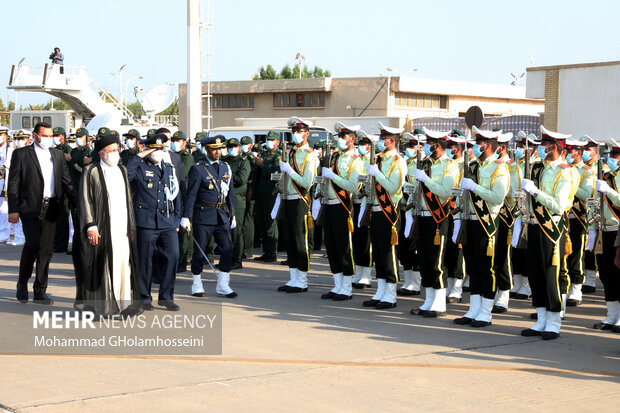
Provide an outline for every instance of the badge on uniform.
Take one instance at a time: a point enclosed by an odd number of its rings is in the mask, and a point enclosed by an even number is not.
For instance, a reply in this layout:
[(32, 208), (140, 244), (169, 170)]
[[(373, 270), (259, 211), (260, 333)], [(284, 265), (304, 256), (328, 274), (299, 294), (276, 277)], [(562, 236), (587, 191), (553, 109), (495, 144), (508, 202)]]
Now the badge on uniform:
[(147, 185), (148, 190), (149, 189), (152, 189), (153, 187), (152, 181), (151, 183), (150, 181)]
[(209, 190), (215, 189), (214, 188), (214, 187), (212, 183), (210, 183), (209, 186)]

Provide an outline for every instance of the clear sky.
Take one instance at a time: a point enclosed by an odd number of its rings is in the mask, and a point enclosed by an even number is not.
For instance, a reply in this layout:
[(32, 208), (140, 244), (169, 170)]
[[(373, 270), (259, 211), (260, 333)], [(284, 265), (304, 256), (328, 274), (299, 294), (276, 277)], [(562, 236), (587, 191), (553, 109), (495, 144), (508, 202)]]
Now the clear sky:
[[(509, 1), (335, 0), (282, 0), (260, 1), (212, 0), (212, 80), (249, 80), (259, 66), (271, 63), (279, 70), (286, 63), (293, 64), (297, 51), (305, 55), (309, 66), (317, 65), (329, 69), (335, 77), (377, 76), (389, 66), (404, 73), (413, 68), (418, 68), (415, 77), (508, 84), (512, 79), (509, 72), (521, 74), (529, 64), (529, 56), (533, 56), (536, 66), (599, 61), (620, 60), (620, 35), (618, 31), (620, 0), (573, 1)], [(144, 76), (140, 84), (147, 90), (165, 82), (186, 82), (186, 51), (187, 13), (185, 0), (21, 0), (3, 2), (0, 68), (0, 98), (13, 100), (13, 93), (4, 88), (8, 83), (11, 65), (26, 57), (25, 65), (42, 66), (55, 46), (60, 47), (65, 56), (65, 65), (85, 65), (98, 85), (118, 93), (118, 79), (109, 74), (127, 63), (123, 77)], [(37, 93), (20, 93), (19, 104), (46, 102), (50, 96)]]

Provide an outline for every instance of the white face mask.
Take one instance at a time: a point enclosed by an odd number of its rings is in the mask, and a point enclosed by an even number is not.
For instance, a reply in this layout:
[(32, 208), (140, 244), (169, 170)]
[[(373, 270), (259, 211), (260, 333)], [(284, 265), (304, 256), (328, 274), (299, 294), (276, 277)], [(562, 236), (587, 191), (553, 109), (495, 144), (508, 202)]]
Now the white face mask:
[(348, 144), (346, 139), (342, 138), (338, 138), (338, 144), (337, 142), (339, 149), (344, 150), (348, 149)]
[(76, 145), (79, 147), (81, 147), (85, 145), (85, 141), (84, 138), (77, 138), (76, 141)]
[(266, 143), (267, 148), (270, 150), (274, 149), (275, 145), (275, 141), (273, 140), (267, 140)]
[(39, 146), (44, 149), (48, 149), (54, 146), (53, 138), (51, 137), (40, 137), (40, 141)]
[(238, 156), (240, 152), (240, 148), (238, 147), (230, 147), (232, 148), (228, 148), (228, 154), (229, 156), (234, 157)]
[(25, 146), (26, 140), (24, 139), (17, 139), (13, 141), (16, 148), (20, 148)]
[(61, 138), (55, 137), (53, 137), (53, 144), (56, 146), (63, 144), (62, 143), (60, 139)]
[(292, 134), (292, 139), (294, 144), (299, 144), (302, 142), (303, 142), (304, 133), (302, 132), (297, 132)]
[(118, 165), (120, 159), (120, 155), (118, 151), (107, 153), (106, 152), (105, 158), (104, 156), (103, 160), (106, 164), (110, 166), (114, 166)]
[(156, 164), (160, 164), (164, 157), (164, 152), (161, 150), (156, 150), (149, 155), (150, 159)]
[(243, 154), (246, 154), (250, 152), (250, 146), (247, 144), (241, 146), (241, 150)]

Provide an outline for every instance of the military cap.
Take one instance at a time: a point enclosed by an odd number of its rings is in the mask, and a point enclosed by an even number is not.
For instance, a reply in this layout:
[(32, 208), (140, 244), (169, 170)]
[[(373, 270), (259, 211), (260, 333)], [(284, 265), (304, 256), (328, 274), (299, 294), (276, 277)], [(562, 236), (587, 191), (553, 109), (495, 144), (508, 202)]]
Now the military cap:
[(141, 135), (139, 131), (135, 129), (130, 129), (128, 132), (122, 135), (130, 139), (135, 138), (140, 139), (141, 137)]
[(163, 149), (164, 147), (164, 143), (168, 140), (167, 135), (163, 134), (153, 134), (155, 135), (148, 136), (146, 139), (144, 144), (147, 148), (152, 149), (152, 148), (159, 149)]
[(207, 137), (207, 134), (204, 132), (197, 132), (195, 136), (195, 140), (197, 141), (201, 141), (203, 138)]
[(341, 122), (336, 122), (334, 126), (334, 131), (335, 129), (336, 134), (342, 134), (355, 133), (361, 129), (360, 125), (358, 125), (348, 126)]
[(94, 151), (97, 153), (103, 149), (107, 146), (115, 143), (120, 144), (119, 137), (113, 134), (109, 134), (104, 136), (103, 136), (95, 142), (94, 147)]
[(413, 132), (414, 135), (425, 135), (425, 134), (424, 130), (419, 128), (415, 128)]
[(184, 132), (180, 131), (177, 131), (172, 135), (171, 140), (186, 140), (186, 136)]
[(318, 140), (314, 143), (313, 148), (314, 149), (323, 149), (325, 146), (323, 141)]
[(427, 139), (444, 139), (448, 136), (449, 132), (436, 131), (425, 128), (427, 127), (422, 127), (422, 132), (426, 135)]
[(288, 127), (292, 129), (303, 128), (310, 128), (308, 127), (312, 125), (312, 123), (308, 121), (306, 121), (298, 117), (293, 116), (288, 119), (287, 123)]
[(147, 132), (147, 137), (150, 136), (152, 136), (156, 134), (156, 129), (149, 129)]
[(0, 126), (0, 127), (0, 134), (7, 133), (7, 135), (9, 130), (8, 127), (2, 126)]
[(90, 135), (88, 129), (84, 128), (78, 128), (76, 131), (75, 136), (78, 137), (88, 136)]
[(571, 137), (571, 135), (562, 134), (557, 132), (553, 132), (548, 130), (542, 125), (540, 126), (541, 136), (541, 141), (548, 141), (555, 142), (559, 143), (561, 147), (565, 147), (565, 143), (566, 139)]
[(72, 143), (76, 142), (76, 138), (74, 134), (71, 135), (67, 137), (66, 138), (66, 142)]
[(610, 155), (616, 155), (620, 154), (620, 143), (619, 143), (615, 140), (613, 138), (609, 138), (606, 142), (610, 150)]
[(105, 127), (101, 127), (98, 131), (96, 136), (98, 140), (99, 139), (105, 136), (110, 135), (111, 131), (109, 128)]
[(226, 147), (225, 141), (225, 137), (222, 135), (217, 135), (213, 136), (208, 136), (202, 139), (200, 144), (204, 147), (208, 147), (214, 149), (222, 148)]
[(13, 133), (13, 138), (16, 139), (21, 139), (30, 138), (31, 134), (29, 132), (19, 129), (14, 135)]
[(64, 128), (60, 127), (57, 127), (53, 128), (53, 136), (64, 135), (66, 136), (66, 132)]
[(373, 135), (369, 134), (362, 130), (359, 130), (356, 134), (358, 141), (357, 139), (358, 144), (363, 143), (370, 143), (375, 140), (376, 140)]
[(422, 133), (423, 134), (415, 134), (415, 135), (408, 132), (403, 133), (403, 138), (407, 144), (417, 144), (418, 142), (422, 143), (426, 142), (426, 135)]
[(449, 134), (449, 136), (464, 136), (462, 132), (456, 129), (453, 129)]
[(472, 131), (476, 139), (498, 140), (499, 135), (503, 134), (501, 130), (496, 131), (482, 130), (478, 128), (474, 125), (473, 127), (472, 125)]
[(110, 133), (111, 136), (114, 136), (120, 139), (120, 135), (118, 131), (114, 130), (111, 130)]
[(253, 142), (251, 137), (247, 136), (243, 136), (240, 141), (241, 145), (243, 145), (252, 144)]
[(239, 146), (240, 144), (239, 140), (235, 138), (230, 138), (226, 143), (226, 147), (230, 147)]
[(379, 122), (378, 124), (378, 128), (380, 132), (380, 136), (386, 136), (399, 135), (405, 130), (402, 128), (394, 128), (386, 126)]
[(582, 149), (586, 143), (586, 141), (584, 140), (570, 139), (566, 139), (566, 149)]
[(584, 135), (579, 138), (584, 142), (584, 147), (597, 147), (599, 144), (596, 140), (592, 139), (589, 135)]
[(272, 130), (273, 131), (269, 131), (266, 136), (266, 140), (276, 140), (276, 139), (280, 140), (280, 133)]

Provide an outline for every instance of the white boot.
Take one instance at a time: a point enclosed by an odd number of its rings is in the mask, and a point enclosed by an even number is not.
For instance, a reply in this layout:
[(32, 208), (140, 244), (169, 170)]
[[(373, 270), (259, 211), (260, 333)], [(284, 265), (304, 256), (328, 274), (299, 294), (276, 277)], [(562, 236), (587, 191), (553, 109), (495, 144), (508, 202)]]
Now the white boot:
[(415, 291), (419, 292), (421, 288), (421, 276), (420, 272), (416, 271), (412, 271), (412, 281), (411, 286), (413, 291)]
[(411, 290), (413, 272), (410, 270), (405, 270), (403, 274), (403, 279), (404, 277), (403, 283), (400, 289), (405, 290)]
[(230, 279), (230, 274), (227, 272), (219, 272), (217, 275), (218, 281), (217, 279), (216, 292), (219, 295), (225, 296), (229, 298), (233, 298), (238, 295), (231, 289), (229, 285)]
[[(450, 293), (449, 292), (449, 297), (458, 299), (456, 301), (460, 300), (462, 297), (464, 279), (454, 279), (454, 284), (452, 289)], [(450, 280), (450, 278), (447, 279)]]
[(510, 294), (509, 290), (497, 290), (494, 302), (494, 307), (492, 311), (495, 313), (503, 313), (507, 311), (509, 303)]
[(601, 322), (596, 323), (594, 326), (595, 329), (609, 329), (616, 324), (620, 316), (620, 303), (617, 301), (606, 301), (607, 311), (607, 315), (605, 319)]
[(478, 313), (480, 309), (482, 301), (481, 295), (478, 294), (474, 295), (470, 295), (470, 305), (468, 310), (463, 317), (455, 319), (454, 322), (457, 324), (469, 324), (475, 317)]
[(339, 298), (334, 297), (334, 300), (338, 301), (342, 300), (340, 298), (344, 299), (348, 299), (352, 297), (352, 282), (353, 276), (342, 276), (341, 287), (339, 291), (337, 292), (337, 296), (342, 296)]
[(560, 312), (561, 319), (565, 317), (566, 307), (567, 296), (566, 294), (562, 294), (561, 296), (562, 300), (562, 309)]
[(529, 279), (526, 277), (521, 277), (522, 280), (520, 288), (515, 297), (515, 298), (526, 299), (530, 297), (531, 295), (531, 290), (529, 284)]
[(536, 307), (537, 318), (537, 322), (531, 327), (521, 332), (521, 335), (526, 336), (540, 336), (545, 328), (547, 319), (547, 315), (552, 313), (547, 312), (546, 307)]
[(361, 275), (361, 277), (358, 283), (364, 286), (371, 286), (372, 281), (371, 272), (372, 271), (372, 267), (360, 267)]
[(205, 292), (201, 278), (201, 274), (192, 274), (193, 282), (191, 290), (191, 295), (194, 296), (199, 297), (203, 297), (206, 295)]
[(307, 272), (302, 271), (298, 269), (296, 271), (296, 278), (294, 283), (287, 291), (287, 292), (292, 293), (303, 292), (307, 291), (308, 284), (307, 283)]
[(419, 310), (426, 311), (428, 311), (433, 303), (435, 294), (435, 290), (432, 288), (427, 287), (426, 289), (425, 287), (425, 301), (419, 308)]
[(560, 332), (561, 322), (561, 316), (560, 312), (547, 312), (546, 322), (545, 325), (544, 330), (542, 335), (544, 340), (554, 339), (558, 337)]
[(519, 274), (513, 274), (513, 287), (510, 291), (510, 293), (516, 294), (520, 289), (521, 287), (523, 277)]
[(469, 288), (470, 285), (469, 280), (469, 276), (465, 276), (464, 280), (463, 287)]
[(297, 274), (298, 270), (295, 268), (289, 268), (289, 274), (290, 278), (289, 280), (285, 285), (290, 287), (294, 285), (296, 283), (297, 279)]
[(385, 293), (386, 289), (386, 284), (387, 284), (385, 279), (378, 279), (377, 282), (377, 290), (375, 294), (372, 298), (372, 300), (381, 301)]
[(588, 289), (596, 288), (596, 282), (597, 274), (596, 270), (590, 270), (586, 269), (584, 272), (586, 277), (585, 282), (582, 284), (585, 286), (590, 288)]
[(446, 311), (446, 289), (445, 288), (441, 289), (434, 289), (434, 296), (433, 301), (429, 310), (428, 317), (435, 313), (435, 316), (441, 315), (445, 315)]
[(480, 308), (477, 315), (476, 315), (471, 323), (471, 327), (485, 327), (491, 325), (492, 319), (492, 311), (494, 303), (493, 299), (482, 298)]
[(376, 306), (377, 309), (383, 309), (396, 307), (396, 291), (397, 283), (389, 283), (385, 282), (385, 290), (383, 296), (380, 301)]
[(446, 288), (448, 296), (450, 296), (452, 292), (453, 286), (454, 288), (454, 283), (455, 279), (451, 277), (448, 277), (447, 280), (447, 286)]
[(342, 285), (343, 273), (338, 273), (333, 275), (335, 287), (330, 290), (330, 292), (337, 294), (339, 294), (338, 293), (342, 287)]
[(582, 299), (582, 284), (576, 284), (572, 283), (570, 286), (569, 291), (567, 298), (567, 304), (572, 305), (570, 306), (575, 306), (581, 303)]
[(360, 280), (362, 276), (362, 271), (363, 267), (356, 265), (355, 268), (355, 274), (352, 278), (352, 283), (359, 283)]

